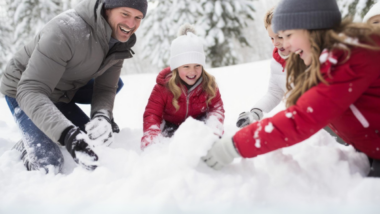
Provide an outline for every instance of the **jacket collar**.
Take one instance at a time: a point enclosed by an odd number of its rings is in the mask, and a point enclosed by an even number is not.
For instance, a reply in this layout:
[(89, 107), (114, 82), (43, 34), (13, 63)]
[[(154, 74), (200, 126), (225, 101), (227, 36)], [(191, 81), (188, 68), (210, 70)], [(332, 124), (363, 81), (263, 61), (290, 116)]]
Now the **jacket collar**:
[(330, 51), (328, 49), (324, 49), (321, 53), (320, 58), (319, 56), (320, 66), (320, 70), (323, 76), (324, 75), (330, 75), (331, 73), (331, 68), (337, 64), (339, 59), (343, 55), (344, 51), (340, 50)]
[[(164, 85), (162, 86), (166, 85), (166, 84), (172, 76), (172, 72), (170, 67), (166, 67), (168, 68), (163, 69), (158, 75), (156, 79), (157, 84)], [(203, 79), (201, 76), (196, 83), (189, 89), (187, 90), (188, 92), (188, 93), (194, 90), (195, 89), (202, 83)], [(185, 86), (184, 86), (186, 89), (188, 89)]]
[(187, 91), (190, 92), (192, 91), (196, 88), (202, 83), (203, 79), (201, 76), (196, 83), (197, 84), (192, 85), (194, 86), (192, 87)]
[(283, 58), (280, 54), (277, 48), (274, 48), (273, 53), (273, 57), (276, 61), (282, 65), (283, 69), (283, 71), (282, 69), (283, 73), (286, 66), (286, 59)]

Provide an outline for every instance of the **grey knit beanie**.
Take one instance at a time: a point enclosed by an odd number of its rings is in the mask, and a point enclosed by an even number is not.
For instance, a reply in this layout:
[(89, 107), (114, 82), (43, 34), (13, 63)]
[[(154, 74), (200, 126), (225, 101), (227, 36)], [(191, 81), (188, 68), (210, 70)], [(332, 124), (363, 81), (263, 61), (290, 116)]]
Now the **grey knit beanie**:
[(140, 11), (143, 13), (143, 17), (145, 17), (147, 11), (148, 5), (147, 0), (105, 0), (104, 3), (104, 8), (106, 9), (110, 9), (120, 7), (127, 7), (139, 10)]
[(316, 30), (317, 29), (329, 29), (333, 28), (341, 23), (341, 14), (338, 7), (336, 0), (282, 0), (276, 8), (273, 17), (273, 31), (276, 33), (283, 30), (298, 29)]

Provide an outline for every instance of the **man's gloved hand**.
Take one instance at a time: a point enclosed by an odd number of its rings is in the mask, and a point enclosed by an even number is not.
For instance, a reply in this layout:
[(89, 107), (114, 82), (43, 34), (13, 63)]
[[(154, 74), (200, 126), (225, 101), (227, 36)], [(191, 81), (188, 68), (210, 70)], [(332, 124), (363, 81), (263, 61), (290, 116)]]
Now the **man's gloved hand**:
[(242, 112), (239, 116), (238, 120), (236, 124), (238, 128), (242, 128), (250, 124), (263, 118), (263, 114), (262, 110), (257, 108), (252, 108), (250, 112)]
[(118, 131), (118, 127), (115, 122), (114, 125), (113, 125), (111, 120), (107, 114), (102, 111), (95, 113), (92, 118), (91, 121), (86, 124), (85, 127), (87, 134), (91, 140), (94, 140), (100, 144), (98, 145), (103, 145), (108, 146), (112, 144), (113, 142), (113, 132), (115, 125)]
[(212, 147), (208, 152), (206, 156), (201, 158), (208, 166), (217, 170), (220, 169), (226, 165), (230, 164), (233, 160), (233, 159), (237, 157), (241, 157), (241, 156), (238, 152), (231, 137), (226, 138), (226, 137), (223, 138), (218, 140), (214, 143)]
[(91, 171), (95, 169), (96, 169), (97, 165), (98, 157), (95, 152), (91, 149), (89, 145), (86, 141), (87, 135), (77, 127), (71, 127), (68, 131), (64, 138), (64, 142), (63, 142), (66, 148), (76, 163), (80, 165), (86, 169)]

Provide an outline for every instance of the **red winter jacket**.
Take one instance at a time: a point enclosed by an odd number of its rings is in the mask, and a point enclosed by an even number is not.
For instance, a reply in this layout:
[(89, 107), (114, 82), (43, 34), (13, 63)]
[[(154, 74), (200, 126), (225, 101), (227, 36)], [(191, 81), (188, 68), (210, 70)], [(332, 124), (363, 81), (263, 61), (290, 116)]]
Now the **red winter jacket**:
[(185, 86), (181, 85), (182, 91), (183, 92), (178, 99), (179, 110), (177, 112), (172, 103), (173, 95), (166, 86), (166, 85), (172, 74), (171, 69), (168, 67), (161, 71), (157, 77), (157, 83), (154, 87), (150, 97), (143, 116), (144, 120), (144, 135), (141, 142), (141, 147), (144, 148), (150, 144), (153, 139), (161, 133), (160, 124), (164, 120), (173, 124), (179, 125), (185, 121), (188, 117), (198, 118), (206, 114), (206, 120), (214, 116), (221, 124), (211, 124), (218, 127), (213, 127), (216, 132), (221, 134), (223, 133), (224, 111), (223, 104), (219, 90), (217, 90), (216, 97), (212, 99), (210, 104), (207, 106), (207, 96), (206, 92), (202, 90), (201, 84), (200, 84), (194, 88), (191, 88), (189, 93)]
[[(321, 56), (321, 72), (329, 85), (321, 83), (305, 92), (299, 99), (295, 105), (285, 110), (280, 112), (271, 118), (267, 118), (252, 124), (242, 129), (234, 135), (233, 139), (238, 150), (243, 157), (254, 157), (281, 148), (293, 145), (308, 138), (328, 124), (332, 130), (346, 142), (374, 159), (380, 159), (380, 62), (380, 51), (373, 51), (360, 48), (352, 48), (350, 58), (344, 63), (346, 56), (343, 51), (336, 51), (333, 53), (324, 52)], [(380, 45), (380, 38), (375, 41)]]

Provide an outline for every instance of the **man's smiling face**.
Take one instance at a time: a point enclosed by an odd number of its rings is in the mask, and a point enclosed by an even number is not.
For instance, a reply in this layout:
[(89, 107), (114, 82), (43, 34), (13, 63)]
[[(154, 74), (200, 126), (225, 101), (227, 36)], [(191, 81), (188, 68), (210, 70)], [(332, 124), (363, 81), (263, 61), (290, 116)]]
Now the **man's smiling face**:
[(119, 7), (111, 9), (106, 9), (105, 13), (106, 13), (107, 18), (106, 18), (109, 24), (112, 29), (112, 37), (117, 40), (121, 42), (125, 42), (128, 41), (131, 35), (136, 32), (136, 31), (139, 27), (142, 19), (143, 19), (143, 13), (140, 11), (132, 8), (126, 7)]

